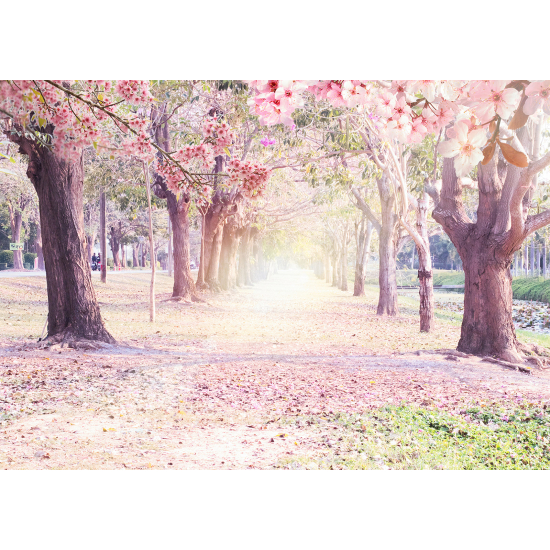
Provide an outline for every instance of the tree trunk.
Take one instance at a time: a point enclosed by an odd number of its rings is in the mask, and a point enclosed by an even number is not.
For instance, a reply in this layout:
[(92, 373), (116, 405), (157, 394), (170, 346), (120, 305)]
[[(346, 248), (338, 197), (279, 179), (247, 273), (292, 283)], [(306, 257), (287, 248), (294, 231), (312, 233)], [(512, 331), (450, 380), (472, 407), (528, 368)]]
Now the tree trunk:
[[(505, 164), (503, 159), (495, 157), (486, 165), (478, 165), (479, 202), (476, 223), (471, 222), (466, 216), (461, 201), (462, 191), (454, 170), (452, 159), (445, 158), (443, 164), (443, 184), (440, 198), (432, 215), (443, 227), (455, 245), (461, 258), (465, 274), (464, 312), (460, 339), (457, 350), (478, 355), (494, 355), (511, 362), (521, 361), (512, 315), (512, 281), (510, 270), (514, 252), (520, 249), (525, 238), (534, 231), (526, 225), (535, 217), (527, 217), (524, 227), (517, 231), (517, 225), (510, 230), (510, 198), (504, 193), (522, 181), (520, 169)], [(529, 258), (526, 253), (524, 259), (528, 265)], [(523, 183), (523, 190), (530, 184)]]
[(31, 142), (22, 137), (15, 138), (20, 146), (20, 152), (29, 156), (29, 164), (27, 173), (36, 190), (39, 200), (40, 221), (44, 237), (43, 248), (45, 262), (48, 300), (48, 337), (58, 340), (86, 339), (114, 343), (114, 339), (105, 328), (100, 312), (92, 282), (85, 246), (85, 238), (83, 224), (83, 166), (82, 153), (77, 161), (67, 161), (45, 147), (39, 147), (35, 142)]
[(172, 297), (187, 300), (192, 300), (196, 298), (195, 284), (192, 277), (190, 265), (190, 254), (189, 233), (190, 225), (188, 212), (191, 204), (190, 196), (182, 197), (178, 200), (174, 194), (167, 190), (167, 198), (168, 208), (172, 228), (173, 242), (174, 280), (173, 292)]
[(167, 264), (168, 276), (171, 277), (172, 275), (172, 264), (173, 260), (172, 241), (172, 226), (169, 214), (168, 221), (168, 253)]
[(38, 221), (37, 228), (37, 235), (35, 243), (38, 261), (38, 270), (45, 270), (43, 251), (42, 238), (42, 234), (41, 225)]
[(105, 193), (102, 187), (100, 194), (100, 244), (101, 266), (101, 282), (106, 284), (107, 262), (107, 245), (106, 222), (106, 198)]
[[(8, 205), (10, 217), (10, 221), (12, 237), (12, 242), (19, 243), (21, 237), (22, 217), (22, 213), (16, 208), (11, 206), (11, 202), (8, 202)], [(23, 250), (15, 250), (13, 254), (14, 262), (14, 269), (23, 269)]]
[(477, 239), (473, 237), (463, 244), (468, 247), (469, 253), (463, 257), (465, 280), (464, 313), (458, 351), (480, 355), (495, 355), (515, 363), (517, 356), (509, 350), (515, 350), (518, 344), (512, 319), (512, 292), (510, 271), (511, 257), (500, 261), (495, 258), (495, 250), (486, 239)]
[(531, 239), (531, 247), (530, 265), (531, 277), (535, 277), (535, 240), (533, 236)]
[(364, 296), (364, 284), (366, 273), (366, 269), (368, 262), (373, 231), (374, 227), (370, 221), (363, 216), (358, 230), (356, 230), (356, 241), (357, 245), (355, 270), (354, 291), (353, 296)]
[(337, 287), (339, 286), (338, 277), (338, 252), (336, 247), (335, 245), (335, 249), (333, 253), (332, 272), (332, 287)]
[(427, 223), (428, 219), (428, 207), (429, 201), (427, 193), (423, 193), (423, 200), (418, 201), (416, 226), (417, 232), (422, 241), (421, 247), (413, 242), (413, 247), (417, 248), (419, 263), (419, 267), (418, 274), (420, 287), (419, 292), (420, 304), (419, 308), (420, 322), (420, 332), (429, 332), (433, 329), (434, 313), (433, 272)]
[(396, 268), (396, 252), (395, 233), (396, 227), (393, 219), (394, 215), (392, 211), (383, 209), (382, 214), (386, 214), (387, 219), (383, 219), (379, 236), (379, 298), (377, 310), (377, 315), (389, 315), (394, 316), (398, 314), (397, 293)]
[[(21, 238), (21, 224), (23, 220), (23, 217), (20, 212), (16, 212), (13, 217), (14, 217), (14, 225), (12, 233), (13, 242), (18, 243)], [(23, 250), (13, 250), (13, 267), (16, 269), (23, 269)]]
[(239, 258), (237, 278), (237, 284), (240, 288), (247, 285), (251, 287), (252, 283), (250, 276), (250, 269), (249, 262), (250, 254), (251, 228), (249, 225), (244, 232), (239, 245)]
[(211, 291), (219, 292), (220, 288), (218, 280), (218, 275), (223, 234), (223, 222), (218, 225), (212, 241), (210, 251), (210, 259), (208, 263), (208, 269), (206, 279), (206, 281)]
[[(191, 198), (189, 193), (181, 191), (179, 198), (167, 187), (163, 177), (156, 173), (153, 191), (158, 197), (166, 199), (169, 216), (168, 270), (170, 275), (173, 264), (174, 281), (172, 298), (185, 301), (198, 300), (195, 284), (191, 276), (190, 257), (190, 247), (189, 236), (190, 232), (189, 211), (191, 204)], [(166, 110), (161, 118), (157, 118), (158, 112), (153, 113), (157, 121), (155, 128), (155, 139), (158, 145), (167, 151), (171, 149), (167, 115)], [(161, 162), (163, 157), (158, 157)]]
[(146, 184), (148, 207), (148, 231), (150, 251), (151, 267), (150, 296), (150, 322), (155, 322), (156, 315), (155, 292), (156, 259), (154, 244), (153, 219), (151, 205), (151, 188), (149, 174), (149, 165), (144, 161), (142, 161)]
[(92, 259), (91, 261), (91, 259), (93, 254), (92, 249), (93, 251), (93, 236), (91, 235), (87, 235), (86, 238), (86, 249), (88, 261), (91, 266)]
[[(222, 190), (218, 189), (212, 198), (212, 201), (203, 217), (202, 237), (201, 248), (201, 259), (196, 283), (198, 288), (207, 288), (209, 278), (216, 282), (216, 286), (219, 288), (217, 284), (217, 271), (219, 267), (219, 254), (221, 251), (221, 241), (223, 234), (217, 231), (223, 223), (230, 207), (225, 198)], [(223, 157), (219, 155), (216, 159), (215, 173), (223, 171)], [(210, 270), (210, 263), (213, 257), (213, 252), (215, 265)], [(219, 238), (219, 243), (214, 245), (215, 238)]]
[(113, 259), (115, 270), (120, 264), (120, 257), (119, 253), (120, 251), (121, 227), (121, 222), (119, 222), (119, 227), (111, 226), (110, 229), (109, 241), (113, 257)]
[(373, 224), (379, 235), (379, 299), (377, 309), (377, 315), (398, 315), (396, 269), (396, 259), (398, 251), (404, 240), (400, 238), (399, 219), (394, 210), (396, 200), (386, 173), (383, 173), (381, 177), (376, 180), (380, 199), (381, 213), (379, 221), (357, 189), (351, 188), (352, 192), (357, 200), (356, 206), (362, 210)]
[(233, 288), (237, 285), (237, 271), (236, 264), (237, 254), (241, 237), (244, 231), (239, 225), (239, 219), (235, 216), (231, 216), (224, 225), (223, 230), (222, 243), (219, 268), (219, 281), (220, 287), (224, 290), (229, 290)]
[(126, 258), (126, 254), (125, 245), (121, 243), (120, 247), (121, 265), (122, 269), (126, 269), (127, 265)]
[(332, 272), (330, 254), (327, 252), (325, 255), (325, 282), (327, 283), (331, 283), (331, 276)]
[(340, 261), (341, 263), (341, 271), (340, 290), (344, 291), (348, 291), (347, 263), (348, 241), (348, 233), (347, 228), (344, 232), (343, 241), (341, 249), (341, 257)]

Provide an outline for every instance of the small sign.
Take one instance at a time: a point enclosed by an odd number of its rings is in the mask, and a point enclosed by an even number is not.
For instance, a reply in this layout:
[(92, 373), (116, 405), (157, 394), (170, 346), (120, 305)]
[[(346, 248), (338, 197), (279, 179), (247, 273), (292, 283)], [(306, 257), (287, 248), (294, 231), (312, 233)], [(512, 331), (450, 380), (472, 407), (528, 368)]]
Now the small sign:
[(24, 244), (22, 243), (10, 243), (10, 250), (23, 250), (24, 246)]

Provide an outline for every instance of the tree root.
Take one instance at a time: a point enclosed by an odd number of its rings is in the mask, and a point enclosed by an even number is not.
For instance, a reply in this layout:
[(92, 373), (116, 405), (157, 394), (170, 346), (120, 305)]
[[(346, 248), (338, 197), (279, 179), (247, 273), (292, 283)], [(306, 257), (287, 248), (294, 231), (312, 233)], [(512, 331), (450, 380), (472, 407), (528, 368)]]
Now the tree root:
[(188, 294), (184, 296), (173, 296), (161, 301), (164, 302), (176, 302), (183, 303), (189, 305), (192, 303), (208, 303), (207, 301), (201, 298), (196, 294)]
[(109, 348), (116, 344), (116, 340), (106, 331), (96, 339), (87, 338), (76, 334), (69, 327), (63, 331), (47, 338), (35, 344), (37, 349), (56, 349), (69, 348), (83, 350), (97, 350)]
[(482, 361), (497, 364), (506, 368), (510, 369), (528, 374), (532, 374), (532, 369), (528, 366), (517, 363), (513, 363), (498, 359), (488, 356), (482, 358)]

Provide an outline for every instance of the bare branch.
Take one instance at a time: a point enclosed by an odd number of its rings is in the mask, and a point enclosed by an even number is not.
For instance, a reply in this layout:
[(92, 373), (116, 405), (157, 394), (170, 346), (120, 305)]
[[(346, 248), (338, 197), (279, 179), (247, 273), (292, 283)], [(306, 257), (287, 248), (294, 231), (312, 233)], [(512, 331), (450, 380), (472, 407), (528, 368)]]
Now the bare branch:
[(366, 201), (364, 201), (359, 192), (357, 188), (351, 187), (351, 191), (357, 201), (358, 202), (354, 205), (358, 208), (363, 212), (364, 212), (373, 225), (377, 232), (380, 233), (381, 229), (381, 223), (376, 216)]

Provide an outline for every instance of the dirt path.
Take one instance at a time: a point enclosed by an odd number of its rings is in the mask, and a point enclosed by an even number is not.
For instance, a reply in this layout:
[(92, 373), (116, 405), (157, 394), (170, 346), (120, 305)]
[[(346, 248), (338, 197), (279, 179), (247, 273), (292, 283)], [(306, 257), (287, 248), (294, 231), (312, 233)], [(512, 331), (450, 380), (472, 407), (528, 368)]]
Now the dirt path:
[[(529, 376), (471, 358), (447, 360), (445, 353), (433, 353), (434, 349), (455, 347), (459, 332), (455, 324), (440, 322), (434, 335), (418, 335), (417, 318), (405, 309), (398, 319), (381, 319), (375, 315), (373, 296), (359, 300), (330, 287), (306, 271), (285, 271), (247, 289), (208, 298), (209, 303), (188, 306), (171, 302), (159, 302), (157, 331), (125, 340), (118, 334), (119, 345), (96, 352), (84, 352), (63, 348), (36, 349), (29, 341), (2, 341), (0, 369), (0, 467), (13, 469), (176, 468), (186, 469), (271, 468), (283, 457), (318, 454), (331, 426), (310, 425), (308, 418), (326, 412), (357, 412), (402, 400), (454, 410), (471, 401), (495, 402), (524, 400), (545, 401), (550, 399), (549, 371), (535, 370)], [(114, 320), (118, 314), (127, 339), (134, 330), (128, 311), (138, 316), (135, 295), (118, 294), (116, 303), (100, 293), (105, 318)]]

